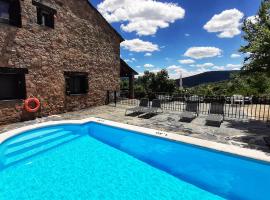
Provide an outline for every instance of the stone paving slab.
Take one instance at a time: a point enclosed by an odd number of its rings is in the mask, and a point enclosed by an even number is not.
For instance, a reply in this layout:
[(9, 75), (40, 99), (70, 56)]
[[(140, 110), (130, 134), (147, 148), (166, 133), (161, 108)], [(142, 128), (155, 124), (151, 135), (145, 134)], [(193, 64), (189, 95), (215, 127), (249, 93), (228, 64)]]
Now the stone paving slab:
[(128, 106), (120, 105), (116, 107), (112, 106), (103, 106), (57, 115), (36, 119), (36, 120), (0, 126), (0, 133), (10, 130), (25, 126), (48, 121), (56, 121), (68, 119), (82, 119), (90, 117), (97, 117), (109, 120), (153, 129), (170, 132), (203, 139), (222, 143), (235, 145), (243, 147), (261, 150), (270, 153), (270, 124), (264, 122), (247, 120), (243, 121), (232, 119), (226, 119), (224, 123), (219, 127), (211, 127), (205, 125), (205, 116), (200, 116), (190, 123), (180, 122), (179, 119), (179, 112), (165, 111), (162, 113), (155, 116), (135, 115), (125, 116), (125, 110)]

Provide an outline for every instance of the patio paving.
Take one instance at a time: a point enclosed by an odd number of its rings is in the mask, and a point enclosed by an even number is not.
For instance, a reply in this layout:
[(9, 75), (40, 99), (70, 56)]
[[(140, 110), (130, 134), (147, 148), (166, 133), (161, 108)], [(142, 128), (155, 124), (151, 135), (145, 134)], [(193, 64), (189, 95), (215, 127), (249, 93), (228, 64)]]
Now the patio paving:
[(125, 109), (128, 107), (124, 105), (119, 105), (116, 107), (108, 105), (72, 112), (41, 118), (35, 120), (0, 126), (0, 133), (10, 130), (25, 126), (48, 121), (56, 121), (68, 119), (82, 119), (90, 117), (96, 117), (118, 122), (164, 131), (166, 131), (174, 133), (223, 143), (240, 146), (246, 148), (250, 148), (259, 150), (270, 153), (270, 124), (265, 122), (246, 120), (226, 119), (220, 128), (205, 126), (205, 116), (200, 116), (190, 123), (179, 122), (179, 112), (165, 111), (161, 114), (154, 116), (143, 116), (139, 115), (125, 116)]

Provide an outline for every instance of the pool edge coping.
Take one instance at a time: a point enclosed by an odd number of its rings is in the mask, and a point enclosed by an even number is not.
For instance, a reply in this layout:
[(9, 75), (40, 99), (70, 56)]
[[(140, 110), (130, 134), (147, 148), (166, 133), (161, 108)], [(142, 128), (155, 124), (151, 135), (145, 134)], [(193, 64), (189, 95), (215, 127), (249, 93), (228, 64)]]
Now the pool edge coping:
[(120, 128), (131, 131), (135, 131), (144, 134), (162, 138), (170, 140), (184, 143), (220, 152), (227, 153), (235, 155), (242, 157), (250, 158), (252, 159), (266, 162), (270, 164), (270, 155), (267, 155), (267, 153), (257, 150), (244, 148), (233, 145), (220, 143), (183, 135), (148, 128), (127, 124), (112, 121), (94, 117), (84, 119), (80, 120), (65, 120), (44, 122), (15, 129), (0, 134), (0, 145), (7, 140), (24, 132), (36, 129), (50, 126), (59, 125), (72, 124), (81, 125), (92, 122), (100, 123), (101, 124), (115, 127)]

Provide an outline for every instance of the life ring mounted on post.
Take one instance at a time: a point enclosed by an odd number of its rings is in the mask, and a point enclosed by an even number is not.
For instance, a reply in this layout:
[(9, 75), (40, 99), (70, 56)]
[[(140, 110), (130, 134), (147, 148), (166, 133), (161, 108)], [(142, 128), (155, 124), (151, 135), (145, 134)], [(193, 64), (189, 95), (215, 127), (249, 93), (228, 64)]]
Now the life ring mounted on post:
[(27, 99), (24, 101), (24, 107), (27, 112), (31, 113), (35, 113), (39, 110), (41, 105), (39, 99), (35, 98), (36, 97), (32, 97)]

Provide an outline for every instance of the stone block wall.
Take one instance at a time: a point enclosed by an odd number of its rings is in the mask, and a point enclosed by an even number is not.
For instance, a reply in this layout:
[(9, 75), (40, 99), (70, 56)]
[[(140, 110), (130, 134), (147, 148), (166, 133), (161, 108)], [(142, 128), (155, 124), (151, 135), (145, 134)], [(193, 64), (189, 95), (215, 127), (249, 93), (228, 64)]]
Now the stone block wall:
[[(37, 24), (37, 8), (32, 4), (32, 0), (21, 0), (22, 28), (0, 23), (0, 67), (27, 68), (29, 72), (26, 76), (26, 86), (27, 96), (34, 96), (41, 100), (41, 110), (39, 115), (44, 116), (101, 105), (105, 103), (107, 90), (119, 90), (120, 62), (120, 43), (122, 39), (108, 24), (97, 11), (92, 8), (86, 0), (44, 0), (41, 2), (56, 9), (57, 13), (55, 17), (55, 28), (44, 27)], [(88, 94), (76, 96), (67, 96), (65, 92), (65, 84), (64, 71), (85, 72), (89, 73), (89, 90)], [(23, 101), (0, 101), (0, 124), (19, 121), (29, 117), (23, 110)]]

